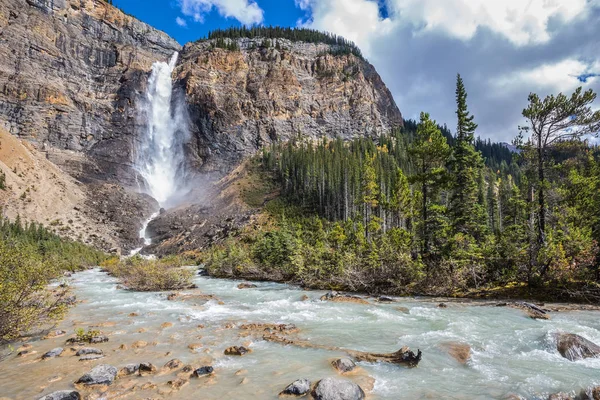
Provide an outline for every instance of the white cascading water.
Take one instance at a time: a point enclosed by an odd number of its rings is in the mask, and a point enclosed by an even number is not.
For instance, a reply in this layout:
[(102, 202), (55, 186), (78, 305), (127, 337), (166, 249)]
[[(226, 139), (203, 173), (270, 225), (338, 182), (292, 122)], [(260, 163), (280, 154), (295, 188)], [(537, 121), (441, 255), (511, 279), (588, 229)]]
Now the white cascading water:
[[(145, 96), (139, 104), (139, 115), (142, 120), (141, 125), (145, 127), (145, 131), (141, 133), (135, 152), (134, 164), (139, 174), (144, 178), (145, 184), (144, 190), (158, 202), (160, 207), (167, 208), (174, 205), (181, 194), (185, 181), (185, 161), (183, 145), (188, 136), (187, 121), (184, 102), (173, 98), (173, 85), (172, 74), (176, 64), (178, 55), (176, 51), (168, 62), (155, 62), (152, 67), (152, 71)], [(146, 229), (150, 221), (158, 216), (158, 211), (146, 221), (140, 231), (140, 238), (144, 239), (145, 245), (152, 244), (146, 233)], [(140, 250), (136, 248), (135, 253)]]

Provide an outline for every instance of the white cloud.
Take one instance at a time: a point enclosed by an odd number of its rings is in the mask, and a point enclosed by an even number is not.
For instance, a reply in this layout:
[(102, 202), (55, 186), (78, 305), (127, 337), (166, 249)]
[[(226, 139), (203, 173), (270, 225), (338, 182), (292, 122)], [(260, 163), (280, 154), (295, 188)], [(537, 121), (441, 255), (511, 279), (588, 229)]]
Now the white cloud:
[[(339, 34), (357, 43), (367, 58), (373, 63), (391, 91), (405, 118), (418, 118), (419, 111), (429, 111), (435, 119), (452, 127), (455, 123), (454, 89), (456, 73), (461, 72), (469, 93), (468, 104), (479, 125), (478, 135), (495, 140), (509, 141), (514, 137), (530, 92), (535, 92), (543, 96), (552, 93), (569, 92), (579, 85), (600, 91), (600, 77), (591, 76), (600, 73), (600, 53), (597, 48), (600, 35), (600, 0), (315, 0), (296, 0), (296, 5), (308, 13), (302, 25)], [(584, 83), (578, 79), (581, 74), (592, 74)], [(383, 4), (386, 9), (385, 13), (379, 12)]]
[(504, 0), (500, 1), (480, 0), (388, 0), (388, 5), (393, 13), (405, 22), (415, 25), (417, 32), (439, 30), (451, 36), (464, 40), (471, 39), (479, 28), (486, 28), (498, 34), (503, 36), (514, 44), (519, 46), (535, 43), (543, 43), (548, 41), (551, 35), (550, 28), (551, 21), (556, 18), (564, 22), (569, 22), (586, 11), (587, 0)]
[[(590, 70), (590, 65), (579, 60), (571, 59), (565, 59), (558, 62), (549, 64), (543, 64), (531, 69), (521, 69), (499, 77), (492, 80), (492, 84), (499, 90), (511, 92), (516, 91), (523, 87), (532, 86), (546, 89), (552, 91), (561, 91), (559, 92), (571, 91), (584, 83), (577, 78)], [(596, 79), (592, 77), (585, 83), (591, 83)]]
[(197, 22), (203, 22), (205, 14), (209, 13), (215, 7), (220, 15), (226, 18), (233, 18), (245, 25), (259, 24), (263, 22), (263, 11), (254, 0), (180, 0), (180, 6), (183, 14), (191, 17)]
[(184, 18), (178, 17), (177, 16), (176, 21), (177, 25), (181, 27), (187, 27), (187, 23)]

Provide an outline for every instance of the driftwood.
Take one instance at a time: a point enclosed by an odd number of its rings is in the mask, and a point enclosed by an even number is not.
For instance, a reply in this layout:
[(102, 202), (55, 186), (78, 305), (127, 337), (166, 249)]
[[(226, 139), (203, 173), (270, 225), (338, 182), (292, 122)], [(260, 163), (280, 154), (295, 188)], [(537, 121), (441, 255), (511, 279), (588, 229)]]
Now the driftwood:
[(272, 342), (306, 348), (320, 349), (345, 352), (351, 357), (359, 361), (376, 362), (385, 362), (403, 365), (410, 367), (416, 367), (420, 361), (423, 354), (419, 349), (416, 354), (406, 346), (393, 353), (375, 353), (352, 350), (339, 347), (316, 344), (305, 340), (285, 338), (274, 334), (266, 334), (262, 336), (264, 340)]

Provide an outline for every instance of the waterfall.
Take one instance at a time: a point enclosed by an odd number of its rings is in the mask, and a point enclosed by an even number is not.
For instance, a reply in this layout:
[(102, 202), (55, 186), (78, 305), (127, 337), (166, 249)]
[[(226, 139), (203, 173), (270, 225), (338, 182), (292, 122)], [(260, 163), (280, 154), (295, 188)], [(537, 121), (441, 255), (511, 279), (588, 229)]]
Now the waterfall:
[(172, 74), (178, 58), (178, 53), (174, 53), (169, 62), (154, 62), (145, 97), (140, 103), (140, 115), (144, 120), (145, 131), (141, 133), (136, 154), (135, 165), (140, 175), (144, 178), (146, 185), (146, 190), (161, 206), (166, 208), (174, 204), (185, 183), (184, 156), (183, 143), (188, 138), (187, 120), (185, 112), (185, 106), (182, 101), (173, 101), (173, 87)]
[[(168, 62), (154, 62), (145, 95), (138, 103), (138, 113), (143, 131), (139, 132), (138, 139), (134, 151), (134, 167), (145, 182), (143, 190), (156, 199), (160, 206), (166, 208), (173, 206), (177, 203), (177, 199), (183, 195), (186, 178), (184, 148), (184, 142), (189, 136), (185, 103), (181, 97), (174, 95), (172, 75), (178, 58), (177, 51)], [(146, 229), (151, 220), (157, 217), (157, 211), (144, 223), (140, 233), (145, 245), (152, 244), (146, 234)], [(142, 249), (137, 249), (132, 252), (136, 253)]]

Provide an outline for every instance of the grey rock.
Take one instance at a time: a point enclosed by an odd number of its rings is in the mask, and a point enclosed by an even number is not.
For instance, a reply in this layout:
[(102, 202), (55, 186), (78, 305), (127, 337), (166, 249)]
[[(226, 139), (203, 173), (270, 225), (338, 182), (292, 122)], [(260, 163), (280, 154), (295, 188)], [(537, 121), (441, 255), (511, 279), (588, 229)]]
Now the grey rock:
[(311, 384), (310, 380), (306, 379), (298, 379), (286, 387), (279, 395), (289, 395), (302, 396), (307, 394), (310, 390)]
[(87, 385), (95, 385), (99, 384), (110, 385), (113, 383), (117, 375), (117, 369), (110, 365), (106, 364), (102, 364), (95, 367), (87, 373), (80, 377), (75, 383)]
[(366, 397), (364, 391), (356, 384), (350, 381), (336, 378), (326, 378), (321, 380), (316, 384), (312, 394), (315, 400), (362, 400)]
[(211, 374), (215, 371), (214, 370), (212, 366), (204, 366), (194, 370), (193, 375), (193, 376), (198, 377), (199, 377)]
[(79, 392), (72, 390), (64, 390), (62, 391), (56, 391), (54, 392), (39, 398), (38, 400), (80, 400), (81, 398)]
[(381, 302), (393, 302), (396, 301), (392, 298), (388, 296), (379, 296), (378, 301)]
[(103, 354), (88, 354), (90, 355), (86, 355), (79, 358), (79, 361), (91, 361), (101, 359), (105, 357)]
[(122, 376), (131, 375), (137, 373), (139, 370), (140, 364), (127, 364), (126, 366), (122, 367), (119, 371), (119, 375)]
[(332, 362), (332, 366), (339, 371), (343, 373), (349, 372), (353, 370), (356, 366), (356, 365), (353, 360), (352, 360), (348, 358), (342, 358), (335, 360)]
[(108, 342), (109, 340), (109, 338), (105, 335), (97, 335), (99, 336), (95, 336), (90, 339), (90, 343), (93, 344)]
[(52, 358), (60, 356), (63, 353), (64, 349), (60, 347), (58, 347), (46, 352), (43, 356), (42, 354), (42, 359)]
[(92, 354), (97, 355), (102, 355), (103, 353), (103, 351), (99, 349), (90, 347), (84, 347), (82, 348), (77, 350), (76, 355), (76, 356), (80, 356)]
[(562, 356), (572, 361), (587, 358), (592, 358), (600, 356), (600, 346), (576, 334), (562, 333), (556, 334), (557, 349)]

